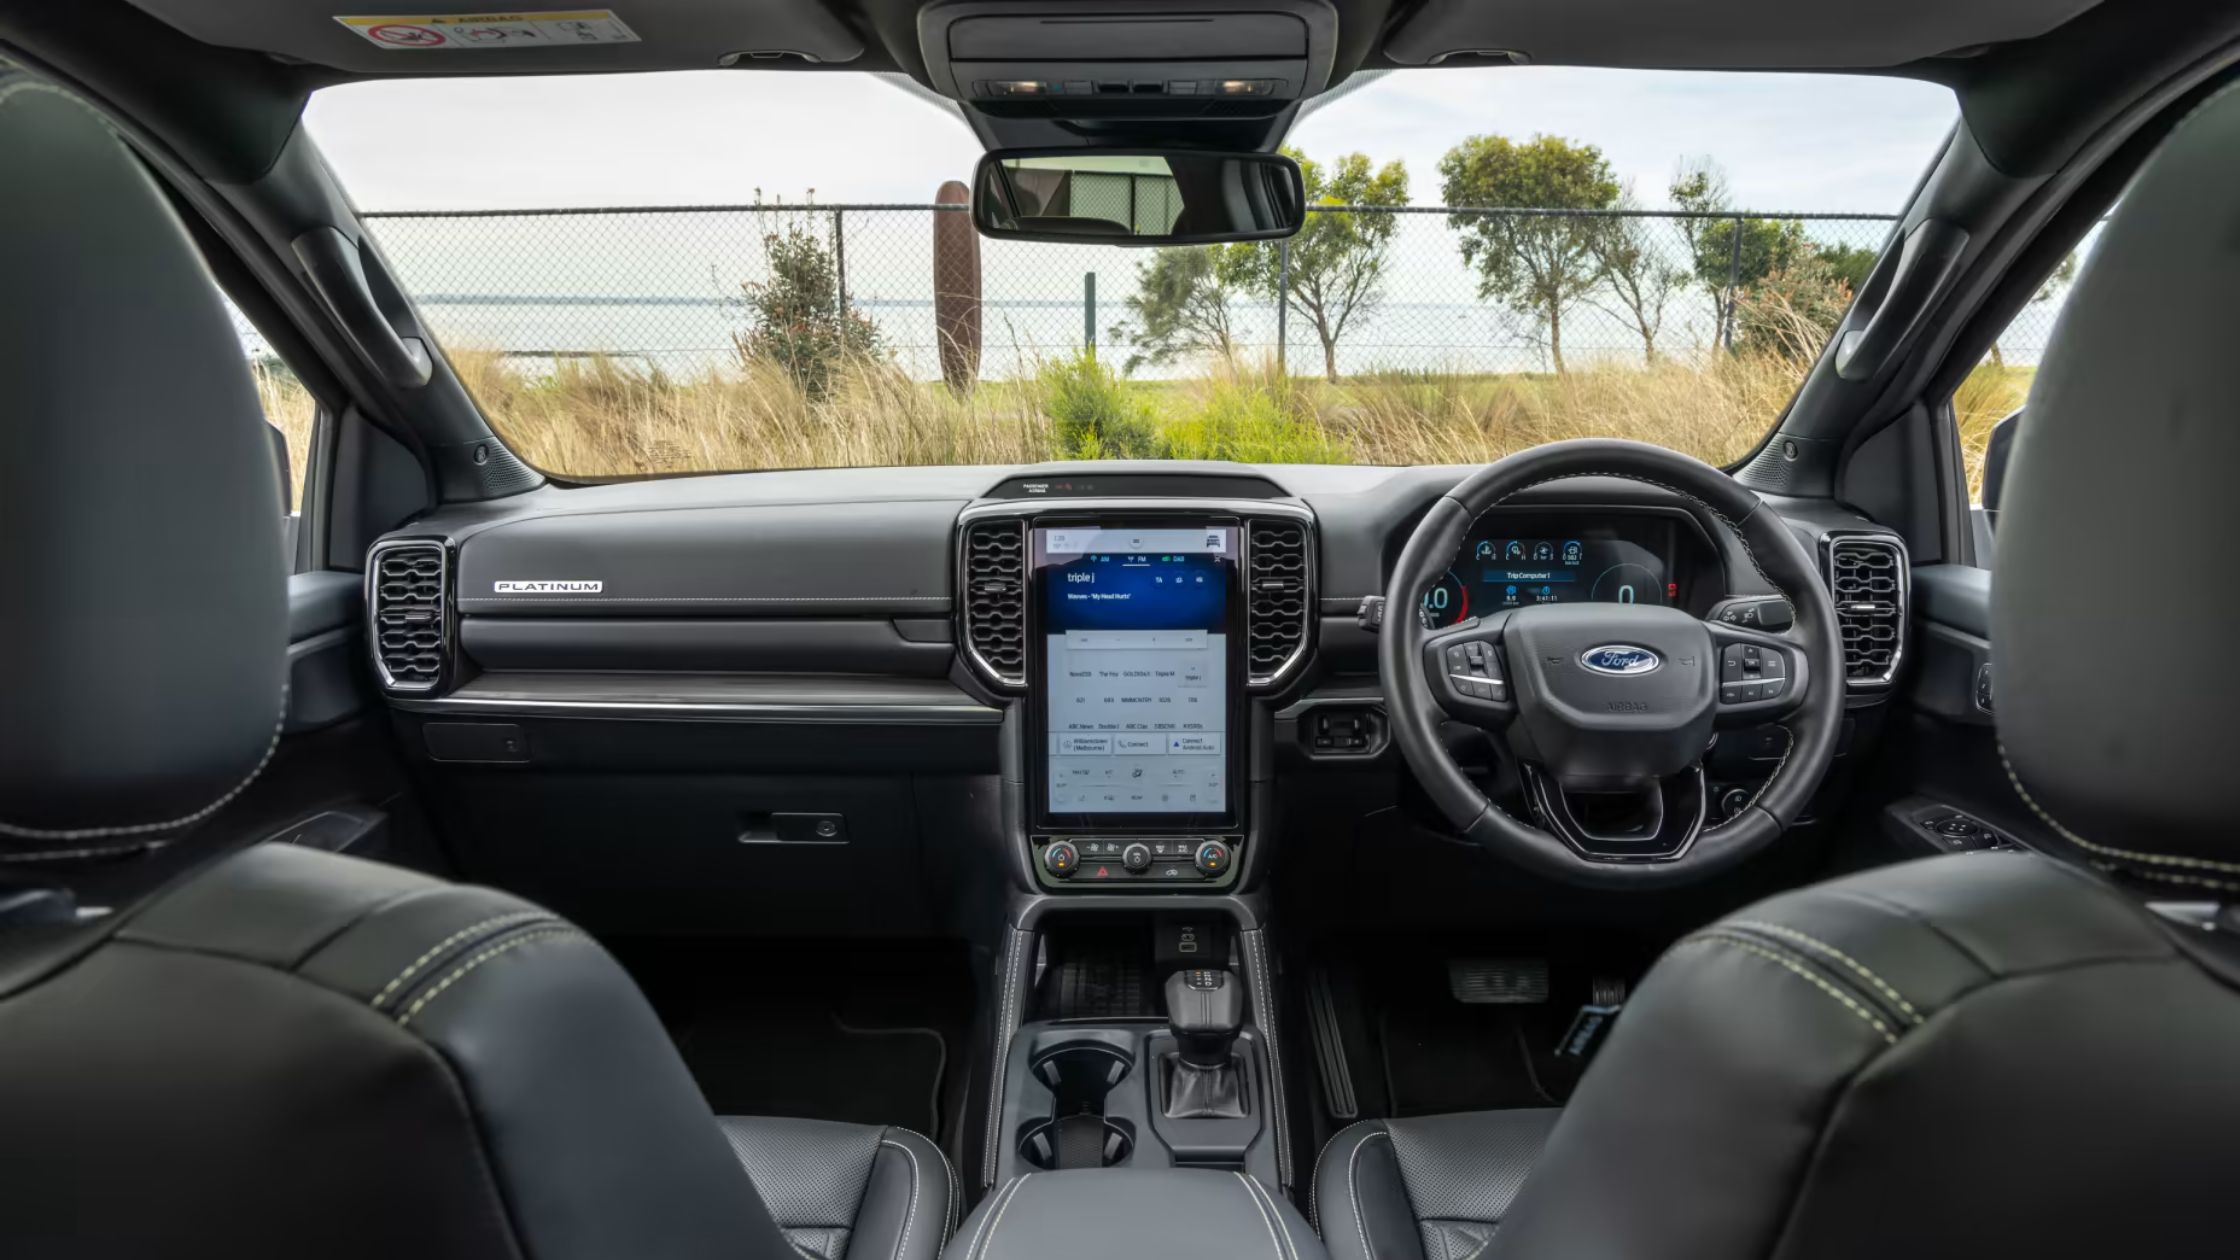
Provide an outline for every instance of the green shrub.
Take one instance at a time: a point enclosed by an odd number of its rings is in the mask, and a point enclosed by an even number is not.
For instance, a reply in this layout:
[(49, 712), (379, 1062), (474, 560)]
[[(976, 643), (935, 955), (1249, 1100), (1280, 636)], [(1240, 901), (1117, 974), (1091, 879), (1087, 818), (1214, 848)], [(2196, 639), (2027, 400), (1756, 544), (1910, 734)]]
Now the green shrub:
[(1168, 421), (1162, 430), (1170, 458), (1275, 463), (1320, 463), (1351, 462), (1345, 445), (1322, 428), (1300, 387), (1286, 380), (1244, 375), (1215, 377), (1191, 412)]
[(741, 359), (751, 372), (758, 364), (772, 364), (796, 382), (812, 401), (829, 396), (838, 370), (846, 362), (871, 358), (878, 350), (878, 328), (861, 312), (843, 303), (831, 249), (823, 238), (796, 222), (789, 222), (762, 237), (770, 278), (742, 286), (752, 328), (734, 339)]
[(1132, 393), (1127, 384), (1085, 350), (1069, 358), (1045, 361), (1039, 373), (1043, 409), (1051, 422), (1056, 446), (1062, 458), (1095, 459), (1157, 459), (1165, 454), (1158, 423), (1150, 406)]

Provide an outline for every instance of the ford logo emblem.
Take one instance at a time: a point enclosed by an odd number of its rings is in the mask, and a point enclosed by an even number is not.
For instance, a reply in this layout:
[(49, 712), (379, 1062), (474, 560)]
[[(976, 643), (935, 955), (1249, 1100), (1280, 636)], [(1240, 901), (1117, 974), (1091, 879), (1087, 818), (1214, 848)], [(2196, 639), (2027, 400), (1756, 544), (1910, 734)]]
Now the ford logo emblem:
[(1652, 650), (1634, 645), (1612, 644), (1595, 647), (1581, 654), (1580, 662), (1588, 670), (1606, 675), (1623, 676), (1646, 674), (1661, 668), (1662, 658)]

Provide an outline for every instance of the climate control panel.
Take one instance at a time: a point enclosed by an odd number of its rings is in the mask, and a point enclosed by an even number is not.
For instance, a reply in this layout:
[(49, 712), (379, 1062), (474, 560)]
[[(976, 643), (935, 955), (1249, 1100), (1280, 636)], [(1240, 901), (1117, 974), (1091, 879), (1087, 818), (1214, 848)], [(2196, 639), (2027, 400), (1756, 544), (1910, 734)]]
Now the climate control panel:
[(1241, 838), (1233, 836), (1180, 836), (1134, 837), (1041, 835), (1030, 838), (1038, 880), (1045, 888), (1072, 887), (1107, 888), (1123, 886), (1141, 890), (1227, 886), (1233, 879)]

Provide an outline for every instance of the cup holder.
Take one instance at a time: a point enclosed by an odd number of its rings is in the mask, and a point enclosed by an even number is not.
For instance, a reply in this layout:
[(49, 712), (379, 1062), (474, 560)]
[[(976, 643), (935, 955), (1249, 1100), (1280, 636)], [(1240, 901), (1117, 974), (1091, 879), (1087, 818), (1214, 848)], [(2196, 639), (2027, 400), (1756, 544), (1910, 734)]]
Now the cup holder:
[(1125, 1164), (1134, 1150), (1134, 1124), (1124, 1119), (1083, 1114), (1034, 1120), (1021, 1127), (1018, 1143), (1019, 1155), (1030, 1164), (1045, 1171), (1075, 1168), (1115, 1167)]
[(1097, 1041), (1064, 1042), (1036, 1053), (1028, 1065), (1033, 1075), (1052, 1095), (1051, 1115), (1021, 1124), (1016, 1141), (1021, 1158), (1039, 1169), (1111, 1167), (1126, 1163), (1134, 1148), (1135, 1126), (1127, 1119), (1106, 1115), (1106, 1098), (1134, 1069), (1132, 1054), (1115, 1046)]

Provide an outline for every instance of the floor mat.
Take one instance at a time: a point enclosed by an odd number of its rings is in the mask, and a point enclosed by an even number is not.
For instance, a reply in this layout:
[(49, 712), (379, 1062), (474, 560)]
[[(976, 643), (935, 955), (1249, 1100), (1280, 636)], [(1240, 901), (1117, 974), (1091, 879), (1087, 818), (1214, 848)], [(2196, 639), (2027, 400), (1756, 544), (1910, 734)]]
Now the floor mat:
[(717, 1114), (802, 1117), (872, 1124), (896, 1124), (930, 1136), (939, 1134), (939, 1093), (948, 1058), (946, 1039), (932, 1028), (865, 1028), (846, 1025), (832, 1010), (707, 1012), (673, 1027), (672, 1033), (687, 1064)]
[(719, 1114), (786, 1116), (908, 1127), (938, 1142), (963, 1099), (957, 1055), (966, 1044), (974, 997), (968, 959), (961, 944), (902, 942), (872, 946), (773, 946), (766, 943), (696, 942), (617, 943), (613, 950), (646, 992), (711, 1106)]
[(1538, 1051), (1537, 1044), (1551, 1047), (1559, 1034), (1547, 1006), (1472, 1006), (1449, 1000), (1444, 1006), (1427, 1002), (1389, 1006), (1379, 1013), (1379, 1035), (1387, 1093), (1395, 1117), (1461, 1111), (1557, 1105), (1568, 1090), (1571, 1074)]

